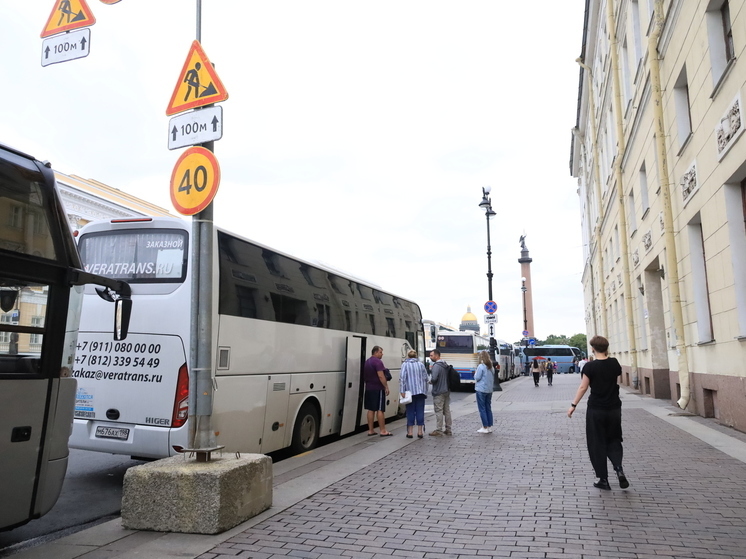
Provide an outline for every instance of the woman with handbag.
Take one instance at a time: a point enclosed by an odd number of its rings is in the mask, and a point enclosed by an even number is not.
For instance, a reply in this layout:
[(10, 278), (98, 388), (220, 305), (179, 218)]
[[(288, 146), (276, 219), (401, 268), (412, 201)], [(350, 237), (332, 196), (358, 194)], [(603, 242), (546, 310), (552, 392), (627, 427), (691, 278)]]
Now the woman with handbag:
[(493, 421), (493, 416), (491, 406), (492, 395), (494, 386), (494, 370), (492, 362), (487, 351), (481, 351), (479, 355), (479, 364), (474, 376), (475, 380), (475, 387), (476, 399), (482, 424), (482, 428), (478, 429), (477, 433), (492, 433)]
[(416, 350), (409, 350), (407, 359), (402, 364), (400, 376), (400, 387), (401, 401), (411, 400), (406, 405), (407, 429), (407, 438), (413, 438), (413, 428), (416, 423), (418, 429), (418, 438), (423, 438), (425, 421), (424, 412), (428, 381), (427, 371), (423, 363), (418, 360)]

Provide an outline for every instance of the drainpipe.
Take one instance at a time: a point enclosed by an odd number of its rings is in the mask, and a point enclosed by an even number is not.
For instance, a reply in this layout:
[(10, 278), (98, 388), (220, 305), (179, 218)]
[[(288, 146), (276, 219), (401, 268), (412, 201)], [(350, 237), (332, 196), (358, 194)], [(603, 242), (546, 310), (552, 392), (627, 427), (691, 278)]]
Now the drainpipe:
[(612, 67), (613, 88), (614, 92), (613, 98), (618, 147), (618, 152), (614, 162), (614, 171), (617, 187), (620, 236), (623, 269), (622, 273), (629, 349), (631, 364), (632, 381), (636, 387), (639, 383), (636, 344), (634, 326), (633, 298), (630, 265), (630, 258), (628, 238), (628, 228), (626, 216), (625, 193), (622, 170), (622, 161), (626, 148), (624, 134), (622, 104), (622, 89), (620, 79), (620, 71), (618, 47), (618, 41), (616, 33), (616, 22), (613, 0), (607, 0), (607, 25), (610, 35), (610, 48)]
[(648, 57), (650, 68), (652, 102), (654, 114), (659, 181), (664, 208), (664, 238), (666, 250), (666, 277), (668, 284), (678, 361), (678, 371), (681, 396), (676, 405), (685, 410), (690, 400), (689, 364), (684, 339), (684, 325), (679, 280), (678, 263), (674, 232), (674, 224), (671, 197), (671, 186), (667, 161), (667, 151), (665, 143), (666, 132), (663, 111), (663, 105), (659, 59), (657, 47), (664, 23), (663, 10), (663, 0), (655, 0), (655, 24), (648, 41)]
[[(588, 97), (589, 103), (589, 112), (590, 116), (589, 120), (591, 131), (591, 142), (593, 153), (593, 163), (595, 179), (595, 191), (598, 208), (598, 215), (594, 229), (594, 233), (595, 251), (597, 255), (599, 263), (597, 268), (600, 272), (600, 283), (601, 317), (602, 335), (607, 334), (608, 330), (606, 307), (606, 299), (603, 278), (604, 269), (603, 262), (603, 254), (601, 240), (601, 224), (603, 221), (603, 205), (601, 195), (601, 179), (599, 163), (600, 159), (597, 140), (598, 140), (595, 117), (595, 104), (593, 92), (593, 74), (591, 68), (585, 64), (581, 58), (575, 60), (584, 70), (587, 74), (587, 78), (589, 91)], [(592, 270), (591, 272), (592, 292), (595, 293), (595, 289)], [(572, 132), (576, 135), (580, 134), (579, 130), (575, 129)]]

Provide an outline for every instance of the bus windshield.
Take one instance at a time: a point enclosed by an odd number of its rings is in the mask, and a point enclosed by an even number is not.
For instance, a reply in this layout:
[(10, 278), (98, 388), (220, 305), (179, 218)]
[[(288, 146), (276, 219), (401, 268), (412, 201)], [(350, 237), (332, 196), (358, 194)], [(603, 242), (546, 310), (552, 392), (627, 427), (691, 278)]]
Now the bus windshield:
[(94, 233), (82, 236), (79, 242), (79, 248), (86, 271), (114, 279), (123, 280), (129, 283), (181, 283), (185, 280), (188, 254), (187, 249), (188, 244), (186, 232), (172, 229), (166, 230), (129, 230), (120, 232)]

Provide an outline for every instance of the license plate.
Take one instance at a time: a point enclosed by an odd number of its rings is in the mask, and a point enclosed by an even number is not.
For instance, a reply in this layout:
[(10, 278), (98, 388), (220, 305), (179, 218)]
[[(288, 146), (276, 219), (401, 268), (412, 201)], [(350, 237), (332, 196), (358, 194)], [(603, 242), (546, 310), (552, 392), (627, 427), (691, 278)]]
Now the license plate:
[(95, 435), (98, 438), (110, 438), (122, 440), (127, 440), (129, 435), (130, 429), (128, 428), (120, 428), (104, 427), (100, 426), (96, 428)]

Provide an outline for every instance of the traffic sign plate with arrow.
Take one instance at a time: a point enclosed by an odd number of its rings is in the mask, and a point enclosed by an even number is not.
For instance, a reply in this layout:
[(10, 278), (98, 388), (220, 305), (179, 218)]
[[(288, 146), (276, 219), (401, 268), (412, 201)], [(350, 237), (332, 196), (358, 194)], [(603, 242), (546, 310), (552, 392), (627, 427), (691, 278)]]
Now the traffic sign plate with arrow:
[(223, 132), (223, 111), (221, 106), (213, 106), (178, 115), (169, 121), (168, 144), (168, 149), (171, 150), (221, 139)]
[(53, 64), (85, 57), (90, 54), (90, 41), (91, 33), (89, 28), (84, 28), (71, 32), (57, 35), (44, 39), (42, 43), (42, 51), (41, 64), (43, 67)]

